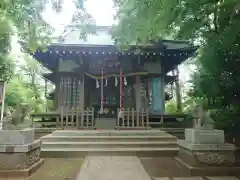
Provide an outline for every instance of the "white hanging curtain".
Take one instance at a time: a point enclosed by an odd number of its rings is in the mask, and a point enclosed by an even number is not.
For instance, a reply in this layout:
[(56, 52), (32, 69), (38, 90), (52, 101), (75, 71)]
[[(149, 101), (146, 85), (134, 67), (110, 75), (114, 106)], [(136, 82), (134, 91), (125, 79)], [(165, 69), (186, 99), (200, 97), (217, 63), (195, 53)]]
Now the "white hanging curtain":
[(107, 77), (105, 80), (105, 88), (107, 86), (108, 82)]
[(115, 78), (115, 86), (119, 85), (118, 84), (118, 80), (116, 76)]
[(96, 78), (96, 88), (99, 88), (100, 86), (98, 80)]
[(124, 85), (127, 86), (127, 81), (125, 76), (124, 79)]

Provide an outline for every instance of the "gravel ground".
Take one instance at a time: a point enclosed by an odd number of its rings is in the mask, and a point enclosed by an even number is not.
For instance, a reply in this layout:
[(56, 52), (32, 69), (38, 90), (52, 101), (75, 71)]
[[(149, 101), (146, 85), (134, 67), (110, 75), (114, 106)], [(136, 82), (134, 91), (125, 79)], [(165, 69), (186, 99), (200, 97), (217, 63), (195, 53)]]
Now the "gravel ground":
[(160, 158), (155, 157), (153, 158), (140, 158), (140, 162), (141, 161), (143, 166), (147, 172), (151, 177), (188, 177), (187, 169), (180, 165), (177, 161), (172, 158), (166, 157), (158, 157)]
[(44, 163), (32, 176), (27, 179), (30, 180), (75, 180), (78, 172), (79, 172), (81, 165), (84, 160), (85, 159), (68, 159), (62, 158), (64, 159), (45, 159)]

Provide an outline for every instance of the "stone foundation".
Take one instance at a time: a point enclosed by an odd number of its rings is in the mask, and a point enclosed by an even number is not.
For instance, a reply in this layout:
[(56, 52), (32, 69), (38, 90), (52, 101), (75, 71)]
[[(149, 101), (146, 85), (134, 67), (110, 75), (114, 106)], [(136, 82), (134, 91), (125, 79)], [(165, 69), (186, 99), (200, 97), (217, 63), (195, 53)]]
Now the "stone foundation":
[(235, 160), (234, 151), (195, 151), (191, 151), (187, 149), (180, 147), (179, 149), (178, 158), (182, 159), (186, 163), (192, 166), (196, 167), (200, 167), (219, 166), (230, 166), (234, 165)]
[(185, 140), (178, 140), (179, 150), (178, 157), (175, 159), (179, 162), (184, 166), (188, 168), (190, 175), (202, 175), (206, 176), (211, 175), (240, 175), (240, 167), (235, 167), (235, 145), (226, 143), (224, 143), (224, 132), (219, 130), (186, 129), (185, 134)]
[[(40, 159), (41, 145), (41, 140), (34, 140), (34, 130), (29, 129), (29, 130), (24, 131), (20, 132), (14, 131), (13, 133), (10, 131), (4, 132), (5, 130), (1, 131), (0, 135), (4, 135), (5, 137), (6, 138), (2, 137), (0, 139), (0, 177), (10, 177), (17, 176), (26, 177), (28, 176), (38, 168), (43, 162), (44, 161)], [(2, 140), (7, 143), (6, 144), (2, 144)], [(17, 138), (17, 134), (21, 136)], [(13, 135), (14, 136), (9, 135), (12, 133)], [(12, 144), (8, 143), (12, 141)], [(25, 143), (25, 142), (29, 142), (30, 143)]]

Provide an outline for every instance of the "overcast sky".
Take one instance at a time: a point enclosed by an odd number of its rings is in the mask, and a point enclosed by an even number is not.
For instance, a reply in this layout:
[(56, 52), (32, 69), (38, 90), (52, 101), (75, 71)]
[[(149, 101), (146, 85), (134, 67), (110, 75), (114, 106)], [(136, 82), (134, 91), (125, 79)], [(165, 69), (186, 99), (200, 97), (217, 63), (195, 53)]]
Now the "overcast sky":
[[(111, 0), (84, 0), (84, 6), (87, 11), (91, 14), (96, 21), (97, 25), (109, 26), (113, 24), (114, 22), (113, 17), (116, 11), (113, 7), (113, 1)], [(64, 26), (70, 24), (72, 16), (75, 10), (74, 4), (72, 0), (63, 0), (63, 8), (61, 13), (55, 13), (50, 6), (48, 7), (43, 15), (47, 22), (49, 23), (56, 28), (56, 30), (61, 32)]]

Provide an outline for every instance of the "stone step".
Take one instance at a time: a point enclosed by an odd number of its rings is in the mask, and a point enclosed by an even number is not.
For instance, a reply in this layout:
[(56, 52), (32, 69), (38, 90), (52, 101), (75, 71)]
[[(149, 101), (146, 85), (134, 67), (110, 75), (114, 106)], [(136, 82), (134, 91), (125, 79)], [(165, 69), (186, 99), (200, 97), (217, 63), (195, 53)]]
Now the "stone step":
[(176, 148), (178, 143), (174, 142), (163, 141), (159, 142), (121, 142), (115, 141), (113, 142), (103, 141), (101, 142), (43, 142), (42, 147), (43, 148), (49, 149), (52, 148)]
[(167, 135), (161, 136), (54, 136), (51, 134), (49, 135), (48, 135), (41, 137), (43, 143), (44, 142), (96, 142), (107, 141), (112, 142), (110, 141), (127, 142), (140, 142), (147, 141), (151, 142), (160, 141), (177, 142), (177, 138), (174, 136), (165, 136)]
[(52, 133), (53, 136), (172, 136), (163, 131), (157, 130), (57, 130)]
[(149, 157), (155, 157), (153, 156), (160, 157), (173, 157), (177, 155), (178, 149), (179, 148), (174, 147), (172, 148), (42, 148), (41, 153), (41, 157), (46, 158), (62, 158), (85, 157), (89, 155), (92, 156), (130, 156)]

